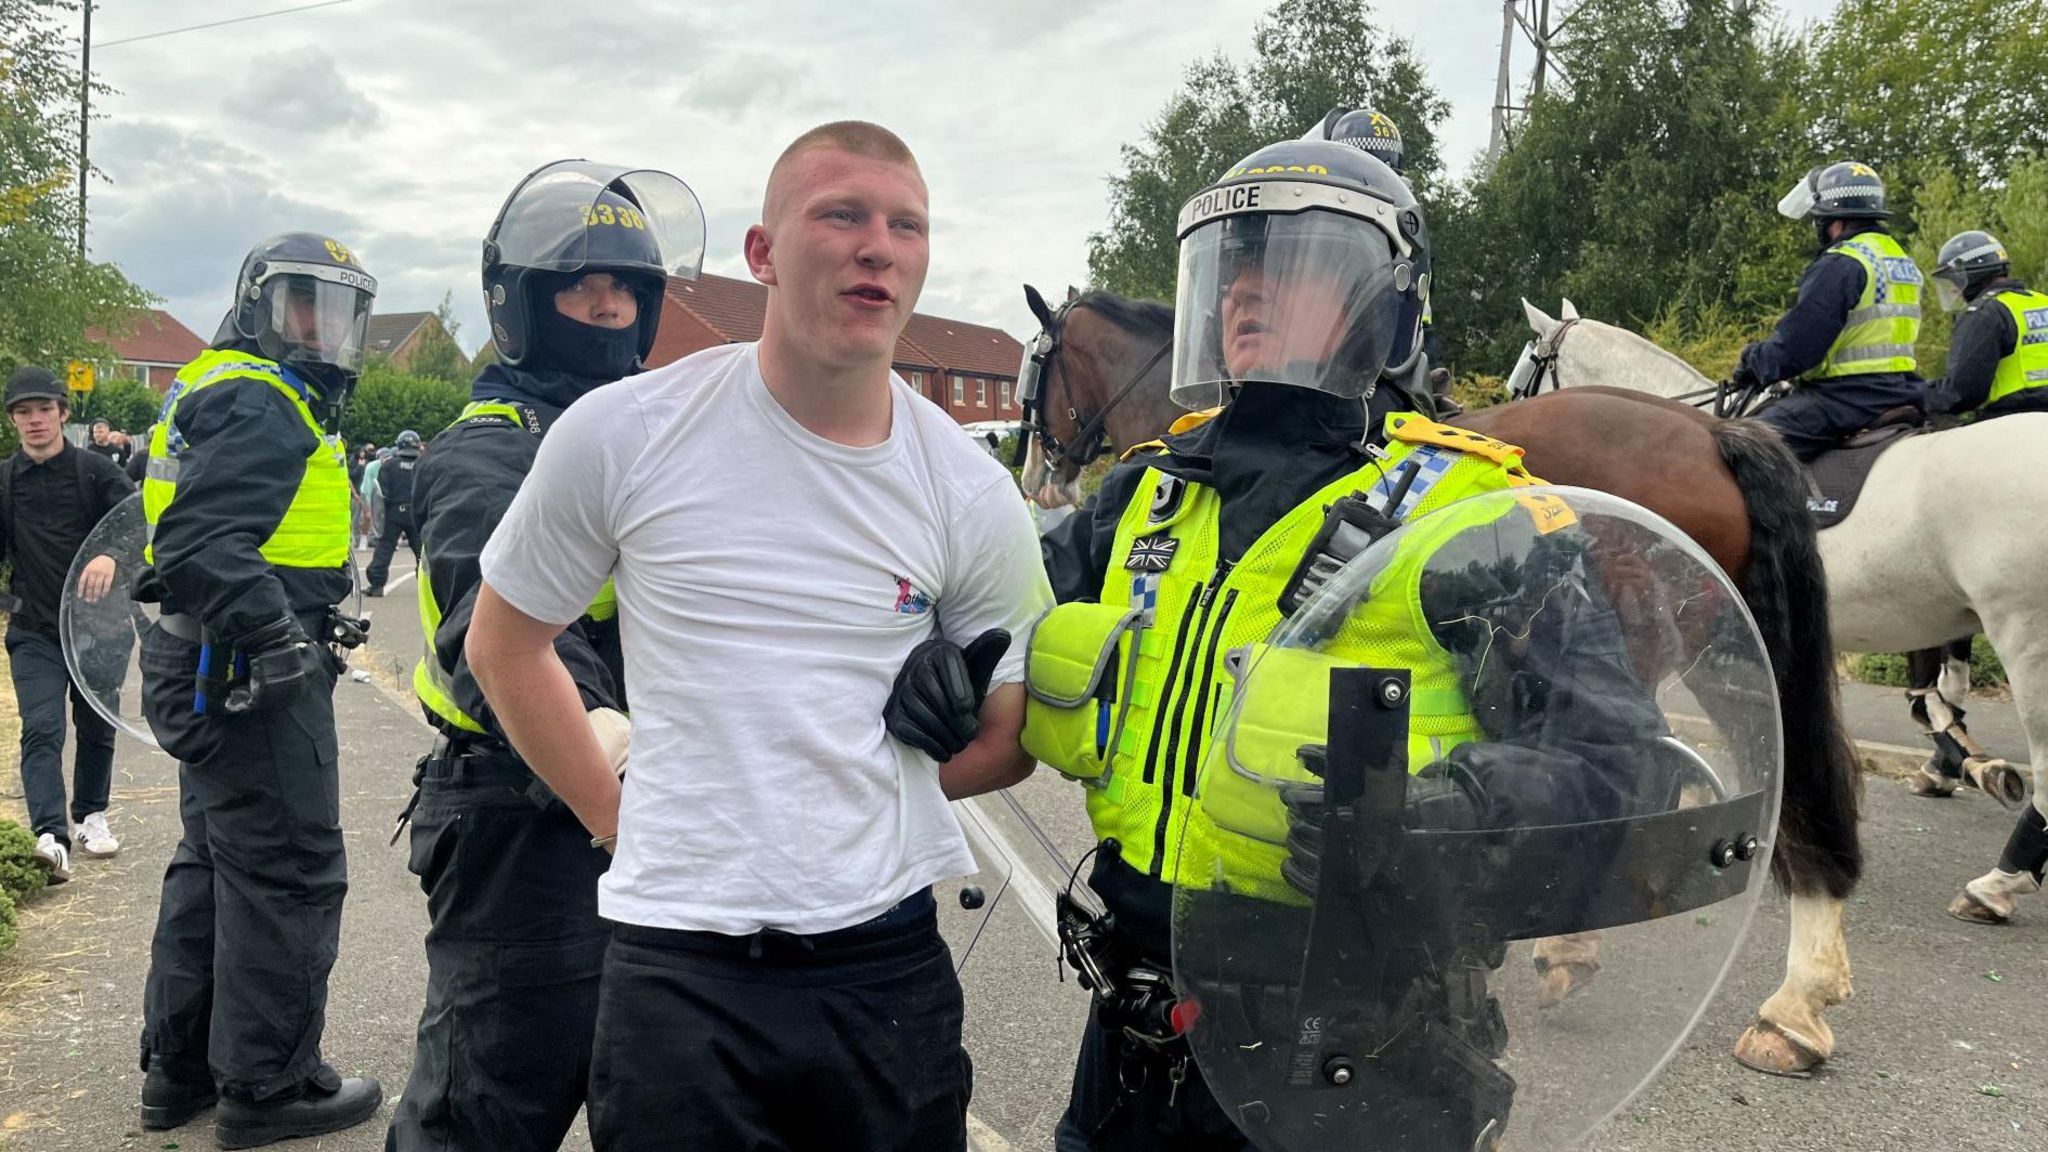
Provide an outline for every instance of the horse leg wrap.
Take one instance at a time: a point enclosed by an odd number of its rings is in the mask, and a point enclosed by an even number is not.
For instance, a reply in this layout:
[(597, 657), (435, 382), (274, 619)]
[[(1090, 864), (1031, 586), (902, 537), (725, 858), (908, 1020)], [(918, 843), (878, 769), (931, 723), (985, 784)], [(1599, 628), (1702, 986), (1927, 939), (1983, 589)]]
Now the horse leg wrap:
[(2029, 806), (2019, 819), (2002, 853), (1998, 867), (2002, 872), (2030, 874), (2037, 889), (2048, 867), (2048, 822), (2038, 808)]

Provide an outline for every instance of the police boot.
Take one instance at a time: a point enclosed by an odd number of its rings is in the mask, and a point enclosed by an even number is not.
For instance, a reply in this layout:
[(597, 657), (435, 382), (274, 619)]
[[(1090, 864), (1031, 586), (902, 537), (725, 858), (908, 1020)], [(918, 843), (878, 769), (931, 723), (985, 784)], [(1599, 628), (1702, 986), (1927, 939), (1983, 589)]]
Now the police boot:
[(255, 1103), (231, 1097), (222, 1098), (216, 1117), (218, 1145), (224, 1149), (254, 1148), (288, 1139), (321, 1135), (352, 1127), (373, 1117), (382, 1103), (381, 1085), (373, 1078), (344, 1078), (325, 1063), (296, 1094)]
[(141, 1094), (140, 1122), (143, 1129), (152, 1131), (173, 1129), (183, 1126), (200, 1113), (214, 1106), (218, 1099), (218, 1091), (210, 1075), (192, 1079), (179, 1079), (153, 1057), (149, 1062)]

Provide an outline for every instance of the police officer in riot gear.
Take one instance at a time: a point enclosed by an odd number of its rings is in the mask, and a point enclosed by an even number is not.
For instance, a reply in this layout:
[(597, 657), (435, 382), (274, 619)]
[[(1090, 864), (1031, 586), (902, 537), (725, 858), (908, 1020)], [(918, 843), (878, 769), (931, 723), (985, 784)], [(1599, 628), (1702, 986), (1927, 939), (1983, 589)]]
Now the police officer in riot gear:
[(422, 440), (417, 432), (407, 428), (395, 438), (391, 458), (380, 466), (376, 480), (383, 513), (382, 525), (367, 573), (366, 597), (382, 597), (388, 577), (390, 564), (402, 534), (417, 563), (420, 547), (412, 505), (416, 473), (422, 453)]
[(2048, 295), (2032, 290), (2011, 275), (2010, 261), (2004, 246), (1988, 232), (1973, 230), (1959, 233), (1942, 245), (1933, 277), (1944, 310), (1959, 313), (1951, 334), (1946, 378), (1928, 383), (1928, 411), (1976, 420), (2025, 411), (2048, 411)]
[[(1043, 538), (1043, 556), (1059, 606), (1033, 632), (1025, 748), (1083, 785), (1099, 846), (1090, 882), (1111, 915), (1106, 921), (1070, 925), (1069, 955), (1078, 945), (1106, 975), (1079, 1057), (1072, 1096), (1055, 1138), (1058, 1149), (1240, 1149), (1250, 1145), (1210, 1094), (1170, 1016), (1169, 908), (1201, 768), (1243, 646), (1265, 639), (1311, 592), (1331, 553), (1340, 561), (1407, 519), (1466, 497), (1529, 482), (1512, 447), (1471, 439), (1401, 410), (1382, 373), (1408, 359), (1418, 338), (1429, 264), (1428, 234), (1408, 184), (1366, 150), (1311, 139), (1274, 144), (1253, 154), (1183, 208), (1172, 396), (1186, 408), (1228, 405), (1210, 422), (1165, 440), (1163, 452), (1126, 461), (1108, 475), (1094, 503)], [(1478, 808), (1525, 809), (1568, 794), (1592, 809), (1636, 748), (1665, 734), (1654, 708), (1615, 671), (1611, 650), (1580, 654), (1589, 638), (1614, 634), (1598, 590), (1559, 603), (1572, 622), (1490, 662), (1476, 658), (1488, 635), (1457, 622), (1482, 589), (1461, 585), (1457, 595), (1417, 610), (1435, 632), (1409, 641), (1460, 653), (1466, 694), (1507, 705), (1445, 724), (1472, 739), (1465, 763), (1432, 776), (1431, 811), (1470, 821)], [(1575, 681), (1569, 707), (1547, 713), (1511, 680)], [(1313, 884), (1315, 831), (1305, 813), (1294, 872)], [(1534, 731), (1574, 731), (1570, 755), (1536, 751)], [(1039, 677), (1061, 668), (1096, 669), (1095, 683), (1059, 685)]]
[(382, 1097), (375, 1079), (342, 1078), (320, 1058), (328, 975), (335, 958), (347, 882), (331, 692), (341, 663), (331, 644), (360, 641), (360, 631), (334, 611), (349, 589), (350, 497), (339, 417), (363, 362), (366, 323), (377, 285), (350, 250), (333, 239), (301, 231), (257, 244), (241, 264), (233, 302), (210, 348), (178, 373), (152, 435), (143, 491), (151, 560), (137, 598), (160, 601), (161, 615), (143, 642), (144, 711), (162, 747), (178, 757), (184, 833), (165, 874), (144, 1002), (142, 1124), (148, 1130), (178, 1127), (218, 1100), (217, 1132), (223, 1148), (244, 1148), (347, 1128), (372, 1116)]
[[(442, 735), (422, 762), (411, 817), (411, 865), (429, 899), (429, 982), (410, 1080), (392, 1121), (385, 1146), (395, 1152), (435, 1149), (551, 1150), (557, 1148), (585, 1099), (607, 930), (597, 913), (597, 886), (610, 857), (512, 750), (463, 658), (465, 640), (481, 580), (480, 554), (531, 466), (547, 429), (583, 394), (641, 369), (656, 337), (667, 276), (695, 279), (703, 255), (703, 222), (693, 193), (671, 174), (572, 160), (549, 164), (529, 175), (507, 199), (485, 242), (482, 277), (498, 360), (480, 372), (463, 415), (429, 445), (412, 492), (422, 554), (418, 593), (427, 645), (413, 682), (425, 714)], [(555, 642), (604, 746), (623, 765), (626, 699), (614, 605), (609, 587)]]
[(1922, 404), (1914, 350), (1921, 319), (1922, 274), (1886, 228), (1885, 188), (1877, 173), (1864, 164), (1843, 161), (1810, 171), (1778, 204), (1780, 213), (1792, 219), (1812, 218), (1821, 250), (1801, 276), (1797, 301), (1781, 319), (1770, 339), (1745, 346), (1732, 378), (1736, 384), (1763, 385), (1797, 380), (1794, 390), (1758, 413), (1758, 418), (1776, 428), (1801, 460), (1810, 460), (1892, 408)]

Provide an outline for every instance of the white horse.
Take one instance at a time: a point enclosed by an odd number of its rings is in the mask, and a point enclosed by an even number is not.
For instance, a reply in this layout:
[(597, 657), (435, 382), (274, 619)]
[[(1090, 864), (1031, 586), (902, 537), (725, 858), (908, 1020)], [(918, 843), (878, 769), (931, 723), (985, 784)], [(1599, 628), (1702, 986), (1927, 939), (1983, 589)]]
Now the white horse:
[[(1896, 652), (1930, 648), (1979, 631), (1987, 635), (2004, 664), (2027, 739), (2034, 777), (2033, 806), (2048, 817), (2048, 589), (2039, 575), (2048, 569), (2048, 534), (2037, 527), (2041, 495), (2048, 492), (2048, 462), (2039, 449), (2048, 433), (2048, 414), (2022, 414), (1907, 439), (1880, 455), (1850, 516), (1818, 535), (1828, 582), (1833, 638), (1839, 651)], [(1546, 374), (1556, 387), (1603, 385), (1678, 399), (1711, 397), (1715, 385), (1682, 360), (1635, 333), (1580, 316), (1568, 300), (1557, 319), (1523, 301), (1535, 337), (1510, 378), (1519, 396), (1541, 388)], [(1832, 1035), (1819, 1012), (1852, 994), (1840, 901), (1794, 896), (1787, 980), (1759, 1012), (1764, 1029), (1752, 1029), (1738, 1046), (1738, 1058), (1767, 1070), (1783, 1070), (1785, 1053), (1757, 1050), (1775, 1028), (1817, 1063), (1832, 1053)], [(1994, 870), (1968, 883), (1950, 910), (1979, 922), (2004, 922), (2019, 897), (2039, 890), (2032, 877)], [(1944, 668), (1940, 693), (1927, 698), (1937, 731), (1948, 725), (1943, 696), (1960, 701), (1968, 668)], [(1988, 792), (2024, 786), (2004, 761), (1991, 761), (1982, 780)]]

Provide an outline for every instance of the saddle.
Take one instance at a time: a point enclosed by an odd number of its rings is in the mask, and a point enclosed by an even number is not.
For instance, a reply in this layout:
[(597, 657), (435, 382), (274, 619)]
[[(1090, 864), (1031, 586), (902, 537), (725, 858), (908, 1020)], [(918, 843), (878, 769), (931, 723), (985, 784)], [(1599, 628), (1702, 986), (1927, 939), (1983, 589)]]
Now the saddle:
[(1888, 448), (1908, 438), (1933, 430), (1919, 407), (1906, 405), (1886, 410), (1869, 425), (1805, 465), (1810, 485), (1807, 505), (1821, 530), (1839, 524), (1852, 513), (1862, 488), (1878, 457)]

